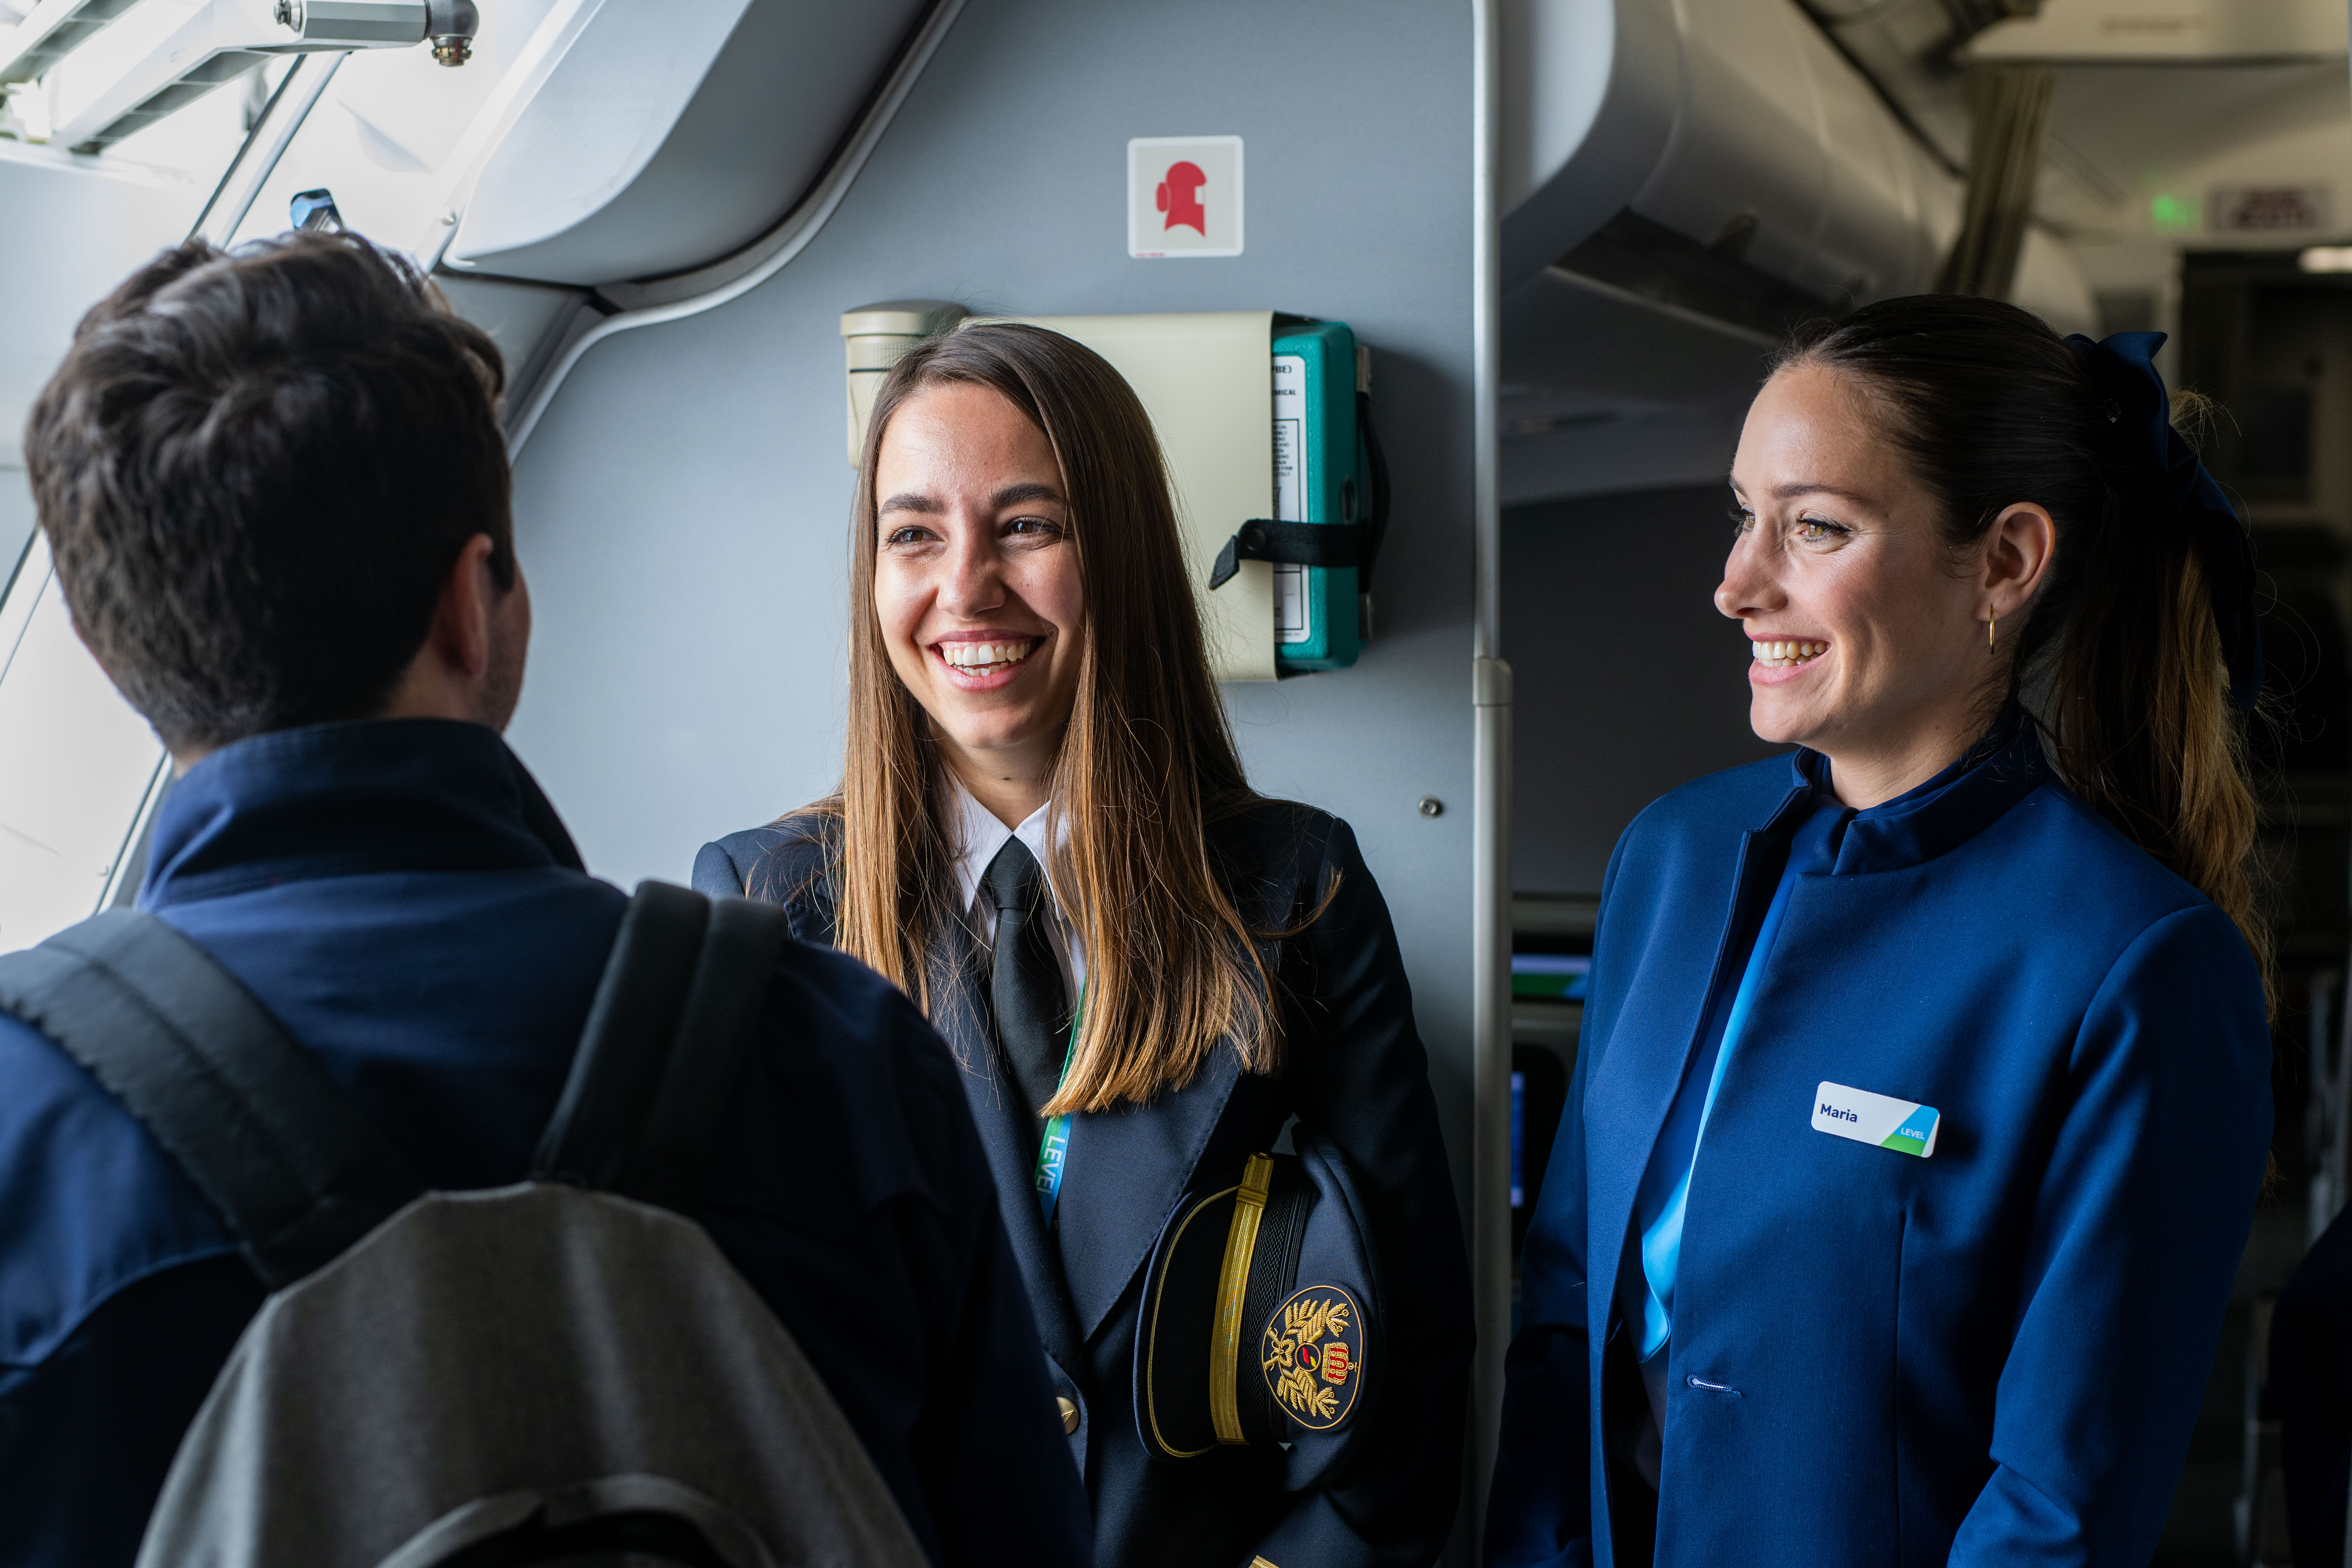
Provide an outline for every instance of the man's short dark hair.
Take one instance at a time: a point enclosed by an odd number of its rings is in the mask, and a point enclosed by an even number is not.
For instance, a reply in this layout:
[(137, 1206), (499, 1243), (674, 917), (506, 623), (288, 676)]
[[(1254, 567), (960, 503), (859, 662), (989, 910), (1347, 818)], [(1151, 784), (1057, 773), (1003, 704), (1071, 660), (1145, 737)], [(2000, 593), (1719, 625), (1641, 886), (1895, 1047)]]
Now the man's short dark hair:
[(81, 321), (67, 359), (33, 407), (24, 447), (38, 512), (76, 626), (123, 694), (173, 748), (217, 746), (262, 731), (378, 713), (426, 638), (442, 584), (469, 537), (488, 534), (496, 584), (513, 585), (509, 470), (497, 414), (505, 369), (490, 338), (456, 315), (410, 262), (352, 235), (299, 234), (223, 252), (194, 241), (146, 266)]

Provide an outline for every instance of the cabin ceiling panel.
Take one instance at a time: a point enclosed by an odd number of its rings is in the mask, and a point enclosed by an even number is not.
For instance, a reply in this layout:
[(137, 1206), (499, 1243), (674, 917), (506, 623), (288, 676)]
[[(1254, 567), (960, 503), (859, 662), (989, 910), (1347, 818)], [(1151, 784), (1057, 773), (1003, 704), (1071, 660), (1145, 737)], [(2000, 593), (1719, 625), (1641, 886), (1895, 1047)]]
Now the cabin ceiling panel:
[[(1969, 121), (1962, 93), (1965, 59), (2040, 61), (2058, 71), (2046, 169), (2037, 190), (2036, 213), (2064, 238), (2095, 244), (2135, 236), (2158, 237), (2150, 205), (2160, 195), (2203, 201), (2188, 172), (2232, 164), (2255, 182), (2293, 178), (2300, 172), (2282, 167), (2264, 176), (2263, 151), (2291, 132), (2325, 129), (2352, 159), (2347, 101), (2346, 6), (2336, 0), (2045, 0), (2039, 17), (1997, 23), (1957, 54), (1952, 12), (1944, 0), (1802, 0), (1810, 12), (1890, 98), (1945, 162), (1957, 170), (1969, 155)], [(2166, 243), (2195, 242), (2197, 225), (2175, 224)]]
[[(2066, 230), (2087, 238), (2158, 230), (2155, 203), (2160, 196), (2184, 202), (2195, 227), (2173, 226), (2170, 233), (2193, 239), (2202, 222), (2201, 206), (2210, 185), (2224, 183), (2285, 184), (2322, 177), (2337, 185), (2337, 201), (2352, 201), (2352, 83), (2345, 62), (2252, 66), (2069, 68), (2061, 73), (2051, 133), (2058, 151), (2037, 189), (2037, 209)], [(2307, 142), (2318, 158), (2294, 145)]]
[(661, 0), (603, 0), (483, 168), (445, 263), (453, 268), (583, 286), (656, 276), (709, 263), (747, 244), (782, 219), (814, 181), (926, 8), (924, 0), (725, 0), (687, 8)]
[(2184, 65), (2341, 58), (2347, 48), (2347, 12), (2342, 0), (2106, 0), (2094, 5), (2080, 0), (2055, 0), (2032, 14), (1994, 23), (1969, 41), (1960, 55), (1967, 63), (2122, 64), (2156, 63)]

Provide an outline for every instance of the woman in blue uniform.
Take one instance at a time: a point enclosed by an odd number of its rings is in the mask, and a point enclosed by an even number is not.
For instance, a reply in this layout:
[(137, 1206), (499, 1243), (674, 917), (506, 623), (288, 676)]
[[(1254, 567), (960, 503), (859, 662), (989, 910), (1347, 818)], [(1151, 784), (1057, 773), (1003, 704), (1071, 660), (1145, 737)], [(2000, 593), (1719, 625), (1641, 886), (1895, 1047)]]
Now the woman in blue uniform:
[(2262, 684), (2246, 533), (2169, 421), (2153, 333), (2064, 340), (2011, 305), (1950, 297), (1890, 300), (1798, 333), (1749, 411), (1732, 471), (1738, 529), (1716, 603), (1750, 637), (1753, 728), (1796, 753), (1698, 781), (1654, 804), (1622, 836), (1606, 879), (1581, 1055), (1524, 1258), (1524, 1325), (1513, 1347), (1486, 1553), (1493, 1564), (2145, 1563), (2155, 1545), (2187, 1446), (2264, 1167), (2271, 1123), (2262, 931), (2244, 865), (2255, 826), (2237, 727)]
[[(958, 1055), (1058, 1387), (1059, 1409), (1094, 1506), (1097, 1558), (1107, 1565), (1429, 1563), (1444, 1543), (1456, 1502), (1470, 1324), (1466, 1263), (1423, 1048), (1388, 913), (1344, 822), (1249, 791), (1209, 668), (1162, 464), (1147, 415), (1116, 371), (1070, 339), (1030, 327), (983, 323), (915, 348), (877, 395), (852, 523), (850, 721), (842, 789), (832, 798), (704, 847), (694, 885), (782, 902), (799, 936), (845, 948), (915, 994)], [(1327, 1287), (1311, 1314), (1259, 1292), (1273, 1277)], [(1286, 1122), (1304, 1175), (1266, 1184)], [(1180, 1224), (1222, 1201), (1212, 1223)]]

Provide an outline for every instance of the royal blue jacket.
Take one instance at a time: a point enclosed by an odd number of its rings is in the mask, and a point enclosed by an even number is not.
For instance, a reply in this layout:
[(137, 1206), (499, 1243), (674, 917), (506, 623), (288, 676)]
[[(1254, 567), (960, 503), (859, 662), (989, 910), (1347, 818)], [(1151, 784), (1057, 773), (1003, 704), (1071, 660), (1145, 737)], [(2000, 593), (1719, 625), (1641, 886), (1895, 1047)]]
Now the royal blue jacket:
[[(2144, 1564), (2155, 1547), (2190, 1434), (2267, 1158), (2271, 1052), (2258, 969), (2234, 926), (2213, 904), (2127, 841), (2054, 777), (2029, 723), (1942, 792), (1850, 823), (1831, 872), (1799, 878), (1693, 1167), (1671, 1338), (1654, 1561), (1673, 1565)], [(1643, 1393), (1615, 1371), (1625, 1331), (1612, 1307), (1635, 1190), (1716, 989), (1734, 909), (1779, 879), (1773, 841), (1819, 775), (1822, 758), (1805, 752), (1703, 779), (1652, 805), (1622, 837), (1607, 874), (1580, 1060), (1524, 1255), (1524, 1326), (1509, 1352), (1504, 1427), (1486, 1537), (1491, 1564), (1610, 1564), (1613, 1542), (1642, 1539), (1646, 1492), (1618, 1463), (1619, 1399)], [(1943, 1119), (1927, 1159), (1815, 1131), (1812, 1115), (1824, 1081), (1935, 1107)]]
[[(159, 813), (142, 904), (205, 947), (267, 1005), (431, 1186), (467, 1190), (521, 1180), (556, 1100), (626, 900), (586, 874), (551, 807), (494, 731), (461, 722), (400, 721), (326, 726), (263, 735), (215, 752), (178, 781)], [(796, 1339), (849, 1418), (934, 1562), (1088, 1562), (1087, 1504), (1053, 1410), (1045, 1366), (953, 1060), (915, 1009), (877, 976), (823, 948), (791, 943), (772, 984), (766, 1044), (752, 1057), (719, 1157), (703, 1224)], [(41, 1034), (0, 1016), (0, 1563), (11, 1568), (99, 1568), (129, 1563), (176, 1444), (263, 1293), (221, 1220), (121, 1107)]]

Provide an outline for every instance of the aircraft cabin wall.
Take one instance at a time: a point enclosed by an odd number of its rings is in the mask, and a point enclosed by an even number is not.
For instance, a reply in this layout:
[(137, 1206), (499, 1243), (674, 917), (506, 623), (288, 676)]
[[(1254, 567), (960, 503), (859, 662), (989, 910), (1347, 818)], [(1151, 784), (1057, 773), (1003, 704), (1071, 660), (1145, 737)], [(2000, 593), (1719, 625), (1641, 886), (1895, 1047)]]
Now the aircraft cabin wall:
[[(988, 313), (1055, 314), (1271, 309), (1349, 321), (1372, 353), (1373, 404), (1396, 480), (1395, 506), (1377, 578), (1378, 634), (1352, 669), (1224, 689), (1255, 786), (1329, 809), (1349, 821), (1393, 910), (1465, 1204), (1471, 1057), (1472, 38), (1470, 8), (1348, 0), (1268, 6), (1233, 0), (1109, 10), (1084, 0), (971, 0), (845, 198), (804, 252), (745, 297), (703, 314), (614, 336), (581, 360), (522, 449), (515, 470), (516, 526), (537, 613), (533, 661), (510, 738), (564, 811), (592, 869), (617, 881), (684, 877), (700, 843), (827, 794), (838, 776), (843, 732), (849, 470), (843, 460), (842, 310), (874, 300), (940, 298)], [(1126, 145), (1129, 137), (1236, 134), (1245, 142), (1245, 249), (1236, 258), (1139, 261), (1126, 253)]]
[(1649, 804), (1691, 780), (1787, 750), (1757, 739), (1748, 724), (1745, 634), (1712, 606), (1731, 534), (1720, 468), (1728, 448), (1711, 452), (1718, 471), (1695, 485), (1518, 505), (1504, 512), (1504, 650), (1515, 671), (1513, 887), (1519, 894), (1554, 898), (1598, 893), (1619, 833)]

